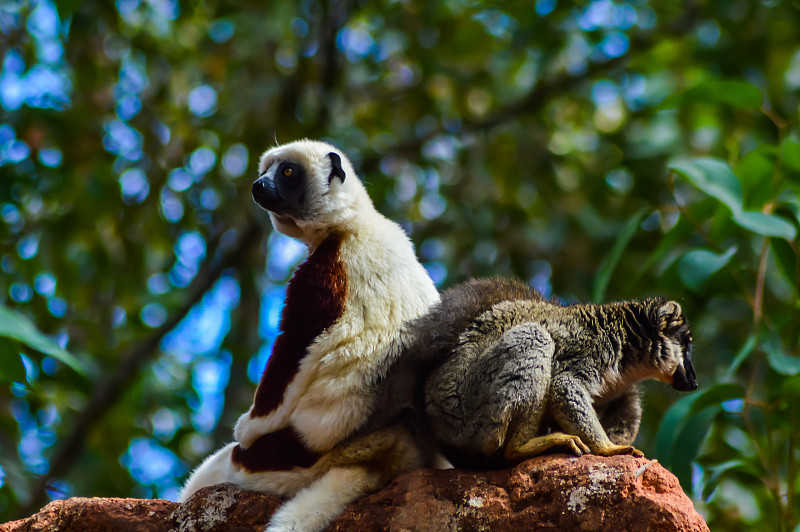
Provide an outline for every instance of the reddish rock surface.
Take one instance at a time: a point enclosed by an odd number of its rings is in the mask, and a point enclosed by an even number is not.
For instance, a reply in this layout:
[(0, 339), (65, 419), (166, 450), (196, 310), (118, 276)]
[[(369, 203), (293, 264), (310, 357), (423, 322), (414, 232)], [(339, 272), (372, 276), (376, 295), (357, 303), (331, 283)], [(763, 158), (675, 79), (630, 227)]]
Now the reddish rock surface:
[[(708, 527), (681, 489), (677, 479), (654, 460), (624, 456), (611, 457), (585, 456), (578, 458), (557, 455), (534, 458), (506, 470), (482, 472), (462, 470), (421, 470), (400, 477), (384, 490), (358, 500), (331, 524), (330, 532), (371, 531), (508, 531), (531, 530), (544, 531), (591, 530), (672, 532), (709, 531)], [(161, 500), (98, 498), (75, 498), (53, 502), (29, 518), (0, 525), (0, 532), (21, 532), (47, 530), (79, 530), (88, 532), (117, 530), (168, 531), (260, 531), (282, 501), (272, 496), (241, 490), (229, 484), (202, 489), (183, 505)]]

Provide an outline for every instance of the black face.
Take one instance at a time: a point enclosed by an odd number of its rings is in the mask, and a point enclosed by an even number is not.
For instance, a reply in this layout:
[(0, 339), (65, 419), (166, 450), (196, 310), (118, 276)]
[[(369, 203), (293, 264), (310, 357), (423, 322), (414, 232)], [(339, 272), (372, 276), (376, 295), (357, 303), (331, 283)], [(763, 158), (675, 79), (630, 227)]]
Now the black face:
[(268, 178), (269, 169), (253, 184), (252, 192), (255, 202), (265, 209), (279, 215), (286, 215), (295, 218), (302, 218), (305, 211), (306, 193), (307, 182), (305, 169), (300, 165), (287, 161), (279, 163), (272, 180)]
[(691, 359), (691, 336), (688, 330), (688, 325), (685, 325), (678, 333), (676, 338), (681, 345), (683, 353), (683, 367), (677, 369), (673, 376), (671, 385), (675, 390), (682, 391), (692, 391), (696, 389), (698, 385)]

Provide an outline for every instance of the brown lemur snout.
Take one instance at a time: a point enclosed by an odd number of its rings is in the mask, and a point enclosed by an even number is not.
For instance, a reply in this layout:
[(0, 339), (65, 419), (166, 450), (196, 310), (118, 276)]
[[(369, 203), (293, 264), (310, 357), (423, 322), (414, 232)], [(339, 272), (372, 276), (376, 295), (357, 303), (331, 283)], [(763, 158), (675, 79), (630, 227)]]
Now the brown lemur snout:
[(519, 280), (474, 280), (443, 292), (441, 303), (414, 323), (415, 340), (404, 373), (401, 365), (387, 377), (390, 402), (396, 410), (403, 404), (394, 391), (411, 374), (425, 375), (412, 407), (446, 457), (458, 467), (497, 467), (533, 456), (553, 447), (567, 447), (575, 453), (643, 455), (632, 445), (638, 433), (642, 413), (637, 383), (650, 378), (666, 382), (679, 391), (695, 390), (697, 382), (691, 359), (691, 332), (679, 303), (656, 298), (599, 305), (587, 304), (564, 305), (547, 299)]

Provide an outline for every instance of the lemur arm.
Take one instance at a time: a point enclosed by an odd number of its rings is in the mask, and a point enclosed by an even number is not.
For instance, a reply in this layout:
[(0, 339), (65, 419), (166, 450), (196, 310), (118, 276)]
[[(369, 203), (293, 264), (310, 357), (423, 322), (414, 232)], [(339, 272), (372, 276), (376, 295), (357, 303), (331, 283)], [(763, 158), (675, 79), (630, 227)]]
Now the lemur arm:
[(579, 436), (593, 454), (608, 456), (620, 454), (631, 454), (635, 456), (643, 456), (642, 452), (629, 445), (621, 445), (613, 443), (605, 431), (596, 413), (589, 393), (584, 385), (576, 377), (563, 373), (554, 377), (552, 386), (551, 407), (553, 416), (566, 432)]
[(612, 443), (619, 445), (632, 445), (638, 433), (642, 412), (639, 390), (633, 385), (631, 388), (598, 411), (600, 422)]

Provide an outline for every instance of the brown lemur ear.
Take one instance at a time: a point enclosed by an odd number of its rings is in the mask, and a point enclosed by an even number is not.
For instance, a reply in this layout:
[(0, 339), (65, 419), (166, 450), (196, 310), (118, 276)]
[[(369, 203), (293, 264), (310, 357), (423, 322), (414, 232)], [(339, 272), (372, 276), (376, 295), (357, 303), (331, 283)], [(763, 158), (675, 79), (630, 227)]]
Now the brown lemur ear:
[(328, 178), (329, 185), (334, 177), (338, 177), (343, 184), (345, 177), (345, 173), (341, 165), (341, 159), (339, 155), (335, 152), (331, 152), (327, 155), (330, 160), (331, 164), (331, 172)]
[(664, 331), (674, 331), (684, 325), (686, 321), (683, 315), (681, 306), (676, 301), (667, 301), (660, 304), (656, 312), (656, 324), (659, 330)]

